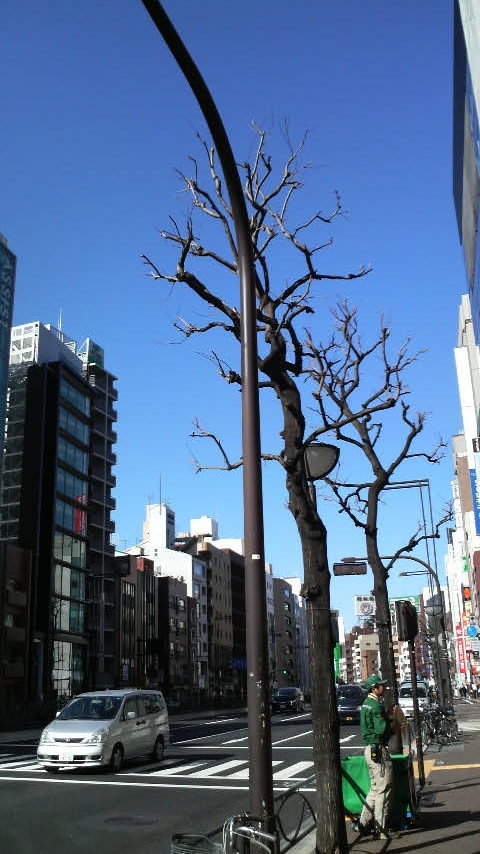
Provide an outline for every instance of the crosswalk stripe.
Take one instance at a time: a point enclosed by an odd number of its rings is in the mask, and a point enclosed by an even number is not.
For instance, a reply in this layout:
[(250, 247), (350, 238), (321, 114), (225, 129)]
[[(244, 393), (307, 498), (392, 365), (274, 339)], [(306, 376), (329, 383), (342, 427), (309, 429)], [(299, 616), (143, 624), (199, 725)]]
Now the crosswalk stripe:
[[(194, 774), (195, 778), (204, 778), (209, 777), (221, 772), (238, 767), (245, 764), (245, 760), (233, 760), (216, 765), (199, 771)], [(228, 774), (229, 777), (236, 776)]]
[(297, 773), (300, 772), (313, 765), (313, 763), (305, 761), (300, 761), (277, 772), (273, 774), (273, 780), (283, 780), (292, 778), (297, 776)]
[(18, 757), (15, 761), (5, 762), (0, 763), (0, 769), (6, 769), (25, 768), (29, 766), (36, 767), (40, 767), (36, 759), (34, 759), (30, 756), (29, 758), (25, 757)]
[[(154, 772), (148, 776), (159, 776), (157, 777), (170, 776), (181, 775), (188, 771), (196, 768), (200, 769), (204, 764), (205, 766), (205, 761), (200, 761), (200, 760), (193, 763), (180, 765), (175, 767), (169, 768), (163, 768)], [(136, 772), (131, 772), (132, 775)]]
[[(228, 775), (228, 779), (245, 780), (249, 778), (249, 767), (248, 765), (241, 770), (240, 770), (232, 774)], [(272, 760), (272, 767), (282, 763), (282, 760)]]

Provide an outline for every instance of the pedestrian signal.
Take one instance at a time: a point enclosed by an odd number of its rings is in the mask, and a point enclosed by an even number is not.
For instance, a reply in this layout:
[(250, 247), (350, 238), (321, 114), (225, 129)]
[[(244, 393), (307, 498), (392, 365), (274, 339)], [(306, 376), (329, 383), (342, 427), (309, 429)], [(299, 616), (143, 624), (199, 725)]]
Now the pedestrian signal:
[(397, 632), (398, 639), (404, 641), (413, 641), (414, 637), (418, 634), (418, 615), (415, 607), (409, 600), (397, 600), (395, 603), (396, 614)]

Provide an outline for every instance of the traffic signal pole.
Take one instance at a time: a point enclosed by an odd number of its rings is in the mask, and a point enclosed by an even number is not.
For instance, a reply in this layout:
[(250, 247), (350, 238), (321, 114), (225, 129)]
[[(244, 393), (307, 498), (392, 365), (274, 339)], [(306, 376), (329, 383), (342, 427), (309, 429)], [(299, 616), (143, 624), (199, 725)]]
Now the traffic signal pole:
[(422, 789), (425, 784), (425, 777), (422, 739), (417, 687), (417, 674), (414, 650), (414, 641), (412, 638), (408, 643), (412, 690), (413, 708), (413, 717), (416, 736), (416, 746), (419, 784)]

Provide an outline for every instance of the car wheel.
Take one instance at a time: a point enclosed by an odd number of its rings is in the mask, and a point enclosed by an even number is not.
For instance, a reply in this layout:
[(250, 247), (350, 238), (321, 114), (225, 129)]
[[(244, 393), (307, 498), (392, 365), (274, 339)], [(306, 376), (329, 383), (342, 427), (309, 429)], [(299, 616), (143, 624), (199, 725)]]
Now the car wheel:
[(155, 742), (152, 753), (152, 760), (156, 762), (161, 762), (164, 757), (164, 750), (165, 750), (163, 738), (160, 736), (158, 736)]
[(55, 766), (44, 766), (44, 768), (47, 773), (54, 774), (58, 774), (59, 770), (59, 768)]
[(123, 749), (121, 744), (116, 744), (113, 748), (110, 760), (110, 768), (114, 774), (120, 771), (123, 764)]

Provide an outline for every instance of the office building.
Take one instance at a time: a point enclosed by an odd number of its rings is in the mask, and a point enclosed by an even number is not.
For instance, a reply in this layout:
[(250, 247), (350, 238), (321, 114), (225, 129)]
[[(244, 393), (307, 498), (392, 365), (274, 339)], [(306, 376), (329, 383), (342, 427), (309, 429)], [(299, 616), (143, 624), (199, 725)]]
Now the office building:
[(116, 437), (112, 427), (117, 417), (112, 403), (117, 397), (113, 376), (103, 368), (103, 351), (89, 339), (80, 350), (74, 341), (53, 327), (35, 322), (12, 328), (8, 384), (6, 429), (0, 499), (0, 543), (11, 543), (31, 552), (28, 635), (25, 648), (29, 677), (25, 700), (29, 706), (69, 696), (81, 689), (116, 684), (118, 663), (115, 659), (114, 635), (118, 630), (114, 593), (115, 577), (112, 561), (114, 550), (110, 542), (114, 527), (110, 514), (115, 505), (110, 493), (116, 482), (111, 470), (116, 461), (112, 450)]
[(480, 341), (480, 237), (479, 222), (480, 166), (480, 6), (477, 0), (454, 0), (453, 139), (453, 193), (459, 234), (464, 256), (476, 340)]

